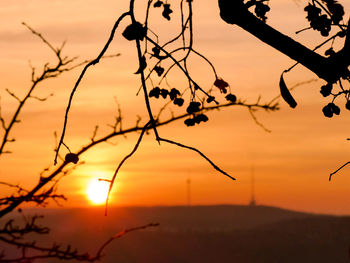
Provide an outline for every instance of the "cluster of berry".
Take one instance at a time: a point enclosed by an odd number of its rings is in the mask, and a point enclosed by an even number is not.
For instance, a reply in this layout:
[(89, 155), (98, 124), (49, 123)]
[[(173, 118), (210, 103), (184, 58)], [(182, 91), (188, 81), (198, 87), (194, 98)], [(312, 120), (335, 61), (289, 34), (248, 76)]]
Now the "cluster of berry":
[(326, 14), (321, 14), (321, 9), (312, 4), (309, 3), (304, 9), (307, 13), (307, 17), (306, 17), (310, 23), (310, 26), (315, 30), (320, 31), (321, 35), (324, 36), (328, 36), (331, 29), (331, 26), (332, 22), (330, 18), (328, 18)]
[(255, 7), (254, 10), (256, 16), (263, 21), (266, 22), (267, 17), (266, 16), (267, 12), (271, 11), (270, 10), (270, 8), (267, 3), (263, 3), (266, 2), (268, 2), (268, 0), (250, 0), (246, 2), (245, 5), (248, 9), (252, 7)]
[(158, 99), (160, 96), (166, 99), (168, 95), (174, 104), (179, 106), (180, 107), (183, 105), (184, 101), (185, 100), (178, 96), (180, 96), (181, 95), (179, 91), (177, 89), (173, 88), (169, 91), (166, 89), (161, 89), (158, 87), (154, 87), (149, 93), (149, 97), (154, 97)]
[(325, 6), (320, 5), (327, 12), (323, 14), (321, 8), (317, 7), (314, 2), (308, 4), (304, 9), (307, 13), (307, 18), (310, 23), (310, 26), (315, 30), (319, 31), (322, 36), (328, 36), (331, 29), (332, 23), (338, 26), (343, 18), (344, 14), (344, 10), (343, 6), (334, 0), (322, 0)]
[[(338, 115), (340, 114), (340, 108), (332, 102), (330, 103), (329, 103), (322, 109), (324, 116), (328, 117), (329, 118), (333, 117), (333, 114)], [(324, 97), (326, 97), (332, 94), (332, 92), (333, 86), (331, 83), (327, 83), (327, 84), (322, 86), (320, 92)], [(350, 100), (347, 100), (345, 107), (348, 110), (350, 110)], [(333, 94), (335, 97), (336, 95)]]
[(184, 121), (185, 125), (190, 126), (194, 126), (195, 124), (199, 124), (199, 123), (208, 121), (208, 117), (206, 115), (202, 114), (195, 114), (201, 111), (201, 103), (193, 101), (194, 102), (190, 102), (190, 103), (186, 110), (188, 114), (192, 114), (194, 116), (191, 118), (189, 118)]
[(163, 6), (163, 9), (162, 16), (168, 20), (170, 20), (170, 14), (173, 13), (173, 12), (170, 7), (170, 4), (166, 3), (162, 2), (164, 1), (159, 0), (155, 2), (153, 6), (156, 8)]
[(262, 2), (264, 1), (260, 1), (255, 4), (255, 9), (254, 9), (256, 16), (262, 20), (262, 21), (266, 22), (267, 16), (266, 18), (266, 14), (269, 10), (270, 12), (270, 7), (266, 4)]

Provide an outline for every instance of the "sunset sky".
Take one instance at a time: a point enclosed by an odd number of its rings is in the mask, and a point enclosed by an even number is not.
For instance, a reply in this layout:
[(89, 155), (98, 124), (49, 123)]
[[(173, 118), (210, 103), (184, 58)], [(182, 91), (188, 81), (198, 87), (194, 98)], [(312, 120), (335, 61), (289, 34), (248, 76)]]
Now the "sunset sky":
[[(255, 175), (257, 203), (310, 212), (338, 214), (350, 214), (350, 167), (343, 169), (329, 183), (328, 178), (330, 172), (349, 160), (349, 130), (350, 112), (345, 109), (345, 100), (339, 98), (340, 115), (330, 119), (323, 117), (322, 108), (330, 102), (330, 98), (323, 98), (319, 91), (324, 82), (300, 65), (284, 77), (289, 87), (304, 81), (316, 80), (291, 91), (299, 105), (293, 110), (281, 99), (279, 112), (267, 113), (261, 110), (255, 113), (259, 121), (272, 132), (268, 133), (255, 123), (246, 108), (236, 106), (208, 113), (209, 121), (193, 127), (186, 127), (181, 120), (158, 129), (161, 136), (198, 148), (225, 171), (238, 180), (232, 181), (215, 170), (195, 152), (162, 143), (159, 147), (152, 132), (146, 136), (136, 154), (122, 167), (111, 197), (111, 206), (158, 205), (186, 205), (186, 182), (189, 177), (192, 183), (192, 204), (247, 204), (250, 200), (250, 191), (252, 168)], [(55, 63), (55, 58), (50, 50), (20, 23), (25, 22), (42, 34), (55, 46), (60, 46), (63, 41), (67, 41), (64, 51), (70, 57), (79, 56), (80, 61), (95, 58), (105, 44), (115, 20), (128, 8), (128, 0), (73, 0), (69, 1), (57, 0), (48, 1), (40, 0), (2, 0), (0, 11), (2, 22), (0, 26), (0, 81), (1, 111), (4, 118), (9, 119), (16, 107), (16, 101), (5, 92), (6, 87), (22, 97), (30, 86), (30, 63), (39, 71), (46, 62)], [(293, 65), (293, 61), (236, 26), (228, 25), (220, 19), (217, 1), (198, 1), (194, 0), (194, 47), (212, 61), (220, 77), (229, 82), (233, 93), (240, 99), (254, 104), (261, 95), (261, 102), (266, 102), (279, 95), (279, 79), (283, 70)], [(65, 142), (74, 152), (89, 143), (95, 126), (100, 126), (97, 138), (111, 131), (107, 124), (112, 124), (117, 112), (116, 99), (120, 105), (124, 120), (123, 128), (134, 127), (139, 115), (146, 122), (147, 113), (142, 94), (135, 96), (140, 85), (138, 75), (134, 74), (138, 67), (135, 45), (121, 37), (121, 33), (130, 22), (127, 18), (121, 25), (107, 54), (121, 53), (119, 57), (104, 60), (89, 70), (81, 84), (72, 105)], [(12, 134), (16, 141), (7, 145), (7, 150), (14, 152), (0, 157), (0, 180), (22, 185), (29, 188), (35, 185), (42, 170), (53, 165), (55, 141), (54, 132), (61, 133), (64, 114), (70, 93), (80, 72), (81, 67), (54, 79), (42, 82), (34, 94), (41, 97), (54, 93), (46, 102), (32, 100), (23, 107), (20, 123), (15, 126)], [(91, 205), (87, 198), (86, 191), (93, 178), (111, 178), (121, 159), (131, 151), (137, 139), (137, 134), (130, 134), (125, 138), (121, 136), (112, 140), (113, 144), (101, 144), (80, 157), (86, 162), (60, 181), (58, 190), (68, 197), (65, 207), (83, 207)], [(312, 30), (295, 36), (295, 31), (308, 26), (303, 9), (307, 1), (285, 0), (281, 1), (270, 1), (271, 11), (268, 15), (268, 23), (312, 49), (323, 40)], [(160, 10), (152, 9), (150, 28), (159, 35), (162, 44), (179, 32), (179, 13), (177, 7), (179, 1), (171, 0), (174, 11), (170, 22), (161, 17)], [(193, 76), (204, 89), (209, 89), (215, 79), (207, 64), (194, 56), (189, 67)], [(169, 78), (170, 86), (182, 89), (186, 84), (186, 80), (177, 70)], [(137, 14), (143, 22), (144, 13), (143, 5), (137, 5)], [(150, 99), (155, 110), (162, 106), (163, 101)], [(346, 10), (350, 12), (350, 1), (341, 1)], [(174, 113), (181, 113), (186, 109), (173, 107)], [(162, 119), (170, 117), (168, 110)], [(5, 193), (7, 188), (0, 188), (1, 193)], [(219, 101), (224, 102), (223, 96), (218, 97)], [(67, 151), (62, 148), (61, 156)]]

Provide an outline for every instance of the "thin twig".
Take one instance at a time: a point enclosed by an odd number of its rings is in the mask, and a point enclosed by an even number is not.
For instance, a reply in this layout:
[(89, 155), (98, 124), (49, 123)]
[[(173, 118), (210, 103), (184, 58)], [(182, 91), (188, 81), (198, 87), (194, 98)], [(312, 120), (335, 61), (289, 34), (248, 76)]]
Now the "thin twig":
[(110, 194), (112, 189), (117, 175), (120, 169), (126, 160), (128, 159), (135, 153), (139, 146), (142, 140), (144, 134), (148, 128), (149, 125), (152, 124), (150, 120), (142, 129), (142, 130), (138, 139), (133, 149), (129, 154), (125, 156), (116, 169), (112, 178), (110, 181), (110, 185), (107, 196), (106, 201), (105, 215), (107, 215), (108, 202), (109, 200)]
[(114, 240), (120, 238), (126, 234), (130, 232), (136, 231), (144, 229), (151, 227), (155, 227), (159, 226), (159, 223), (151, 223), (149, 224), (137, 227), (133, 227), (133, 228), (126, 229), (114, 235), (103, 244), (98, 251), (95, 257), (96, 258), (101, 258), (104, 248)]
[(60, 148), (63, 143), (64, 138), (67, 124), (68, 120), (68, 115), (74, 95), (80, 83), (86, 72), (89, 67), (98, 63), (103, 56), (107, 50), (114, 37), (116, 29), (118, 28), (119, 24), (126, 16), (130, 15), (130, 13), (129, 12), (125, 12), (118, 18), (113, 27), (110, 34), (109, 38), (97, 58), (88, 63), (84, 68), (81, 73), (76, 82), (72, 91), (71, 92), (66, 111), (64, 119), (64, 123), (62, 131), (61, 137), (58, 144), (54, 161), (55, 166), (57, 164), (57, 160)]
[(237, 180), (236, 179), (228, 174), (212, 162), (209, 158), (205, 156), (202, 152), (195, 148), (190, 146), (187, 146), (183, 144), (170, 140), (162, 138), (160, 138), (160, 140), (168, 143), (176, 145), (180, 147), (192, 150), (198, 153), (199, 154), (211, 164), (214, 169), (215, 169), (226, 176), (233, 180)]
[(348, 162), (344, 164), (336, 170), (330, 174), (329, 179), (330, 182), (331, 180), (333, 175), (335, 174), (349, 164), (350, 164), (350, 162)]

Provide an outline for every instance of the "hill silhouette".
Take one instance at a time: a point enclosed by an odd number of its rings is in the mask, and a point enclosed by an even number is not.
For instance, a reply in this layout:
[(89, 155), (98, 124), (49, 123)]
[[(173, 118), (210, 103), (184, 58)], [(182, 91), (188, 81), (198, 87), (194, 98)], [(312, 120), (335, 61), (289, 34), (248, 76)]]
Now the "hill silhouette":
[[(39, 241), (45, 243), (56, 241), (56, 243), (68, 243), (82, 251), (88, 251), (93, 254), (105, 240), (114, 234), (126, 228), (154, 222), (160, 223), (159, 227), (131, 233), (120, 239), (114, 241), (106, 250), (103, 262), (232, 262), (242, 263), (273, 262), (349, 262), (348, 251), (350, 244), (350, 217), (319, 215), (286, 210), (274, 207), (262, 206), (217, 205), (219, 206), (165, 207), (125, 207), (111, 208), (109, 216), (105, 217), (103, 208), (91, 208), (44, 210), (45, 216), (44, 222), (53, 229), (49, 237)], [(31, 213), (35, 213), (40, 210), (27, 210)]]

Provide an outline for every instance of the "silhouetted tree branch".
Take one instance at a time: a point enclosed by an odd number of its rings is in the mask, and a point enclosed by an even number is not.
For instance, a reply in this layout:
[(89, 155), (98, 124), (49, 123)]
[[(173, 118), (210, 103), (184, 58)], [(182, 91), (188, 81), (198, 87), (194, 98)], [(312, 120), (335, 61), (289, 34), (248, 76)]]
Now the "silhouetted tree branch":
[[(275, 111), (279, 109), (278, 104), (275, 100), (268, 103), (260, 103), (260, 99), (255, 103), (251, 103), (235, 98), (227, 99), (228, 103), (218, 104), (211, 106), (206, 105), (204, 101), (201, 102), (202, 106), (199, 113), (188, 112), (181, 114), (173, 115), (166, 118), (161, 118), (162, 112), (169, 106), (170, 102), (175, 104), (181, 102), (181, 97), (175, 89), (167, 93), (171, 99), (147, 125), (143, 124), (140, 118), (133, 127), (125, 129), (122, 124), (123, 117), (118, 103), (118, 113), (115, 119), (115, 123), (111, 126), (112, 130), (103, 136), (98, 135), (98, 126), (96, 126), (90, 139), (89, 143), (74, 153), (70, 152), (70, 158), (62, 159), (61, 164), (53, 169), (47, 168), (40, 173), (38, 182), (31, 190), (20, 185), (7, 182), (0, 182), (3, 185), (13, 189), (13, 193), (4, 197), (0, 197), (0, 218), (8, 215), (16, 209), (22, 213), (20, 206), (26, 203), (33, 203), (44, 208), (52, 200), (59, 204), (60, 200), (66, 200), (66, 196), (57, 193), (57, 185), (62, 177), (69, 174), (77, 166), (84, 163), (78, 161), (82, 154), (99, 144), (118, 136), (124, 136), (129, 133), (138, 132), (144, 133), (164, 125), (186, 118), (185, 123), (189, 120), (194, 122), (196, 117), (201, 116), (206, 112), (227, 107), (238, 106), (245, 107), (250, 111), (261, 109), (268, 111)], [(54, 244), (50, 247), (38, 246), (34, 240), (26, 241), (27, 234), (49, 234), (49, 229), (36, 223), (40, 216), (25, 218), (25, 225), (21, 226), (15, 225), (13, 218), (6, 221), (2, 227), (0, 224), (0, 241), (19, 248), (22, 254), (17, 257), (10, 259), (2, 251), (0, 255), (0, 262), (31, 262), (38, 259), (53, 258), (65, 260), (95, 261), (101, 258), (103, 249), (113, 240), (120, 237), (129, 232), (158, 225), (153, 223), (144, 226), (127, 229), (115, 235), (100, 247), (96, 255), (82, 254), (68, 246), (64, 247)], [(31, 85), (26, 96), (22, 99), (16, 96), (14, 92), (7, 90), (8, 94), (19, 102), (18, 106), (8, 126), (4, 118), (0, 118), (4, 132), (4, 136), (2, 140), (2, 148), (11, 141), (8, 137), (18, 119), (23, 108), (30, 98), (42, 101), (47, 100), (33, 94), (37, 87), (47, 79), (57, 77), (64, 73), (80, 66), (86, 65), (78, 81), (80, 81), (88, 67), (97, 63), (103, 57), (114, 57), (120, 55), (103, 56), (113, 38), (113, 31), (108, 43), (96, 60), (73, 63), (77, 58), (62, 57), (62, 51), (64, 44), (59, 48), (55, 48), (39, 33), (30, 27), (24, 24), (32, 33), (40, 38), (55, 54), (58, 60), (57, 64), (53, 66), (46, 63), (41, 74), (36, 76), (35, 68), (32, 67)], [(185, 50), (191, 50), (196, 54), (200, 56), (211, 65), (216, 78), (223, 89), (228, 88), (223, 80), (218, 78), (214, 67), (210, 61), (191, 47)], [(197, 151), (216, 169), (227, 175), (207, 157), (197, 149), (177, 143), (178, 146)], [(177, 65), (182, 68), (186, 76), (190, 76), (185, 66)], [(174, 61), (172, 54), (164, 50), (168, 57)], [(159, 141), (170, 142), (169, 140), (158, 137)], [(155, 47), (163, 50), (161, 46), (154, 42)], [(210, 98), (215, 101), (209, 93), (204, 92)], [(114, 179), (106, 181), (111, 182), (111, 191)], [(151, 97), (148, 93), (144, 93), (146, 97)], [(5, 153), (7, 151), (1, 151), (0, 155)], [(186, 61), (187, 54), (182, 61)], [(144, 76), (145, 81), (150, 78)], [(33, 251), (38, 253), (34, 256)], [(154, 67), (153, 72), (158, 69)], [(136, 151), (137, 147), (130, 155)], [(61, 144), (65, 145), (62, 140)], [(74, 93), (72, 92), (71, 99)]]
[[(164, 142), (195, 151), (218, 171), (231, 179), (235, 179), (219, 167), (200, 150), (169, 139), (159, 134), (158, 127), (183, 119), (186, 126), (192, 126), (209, 121), (206, 112), (232, 106), (246, 107), (256, 123), (268, 131), (257, 119), (254, 114), (255, 110), (277, 111), (278, 105), (275, 98), (267, 103), (261, 103), (259, 98), (256, 103), (249, 103), (239, 99), (232, 93), (230, 85), (218, 75), (217, 71), (209, 59), (194, 48), (195, 44), (193, 33), (193, 11), (192, 0), (181, 0), (178, 10), (181, 15), (181, 30), (172, 38), (162, 42), (159, 36), (154, 33), (149, 22), (151, 8), (162, 9), (163, 18), (170, 21), (174, 3), (148, 0), (143, 24), (135, 15), (135, 0), (130, 0), (129, 8), (117, 19), (103, 48), (95, 59), (74, 64), (77, 59), (62, 56), (63, 43), (61, 47), (55, 48), (39, 33), (24, 24), (32, 33), (40, 38), (55, 54), (57, 61), (56, 65), (45, 64), (40, 74), (32, 67), (31, 85), (23, 99), (12, 91), (6, 90), (11, 97), (18, 101), (19, 105), (8, 123), (0, 114), (1, 127), (4, 133), (0, 143), (0, 155), (11, 152), (5, 149), (6, 144), (15, 140), (9, 137), (13, 127), (19, 120), (20, 112), (30, 98), (43, 101), (48, 98), (33, 95), (34, 90), (44, 80), (57, 77), (64, 72), (85, 65), (71, 92), (64, 118), (62, 133), (56, 149), (54, 164), (59, 166), (47, 170), (39, 176), (38, 182), (30, 191), (19, 185), (2, 182), (0, 183), (14, 189), (15, 193), (0, 199), (0, 218), (12, 212), (22, 204), (31, 202), (45, 206), (49, 200), (64, 200), (65, 196), (56, 193), (59, 177), (67, 174), (78, 164), (82, 154), (99, 144), (118, 136), (124, 136), (129, 133), (140, 132), (139, 137), (132, 151), (124, 157), (117, 167), (111, 179), (100, 178), (110, 183), (109, 196), (118, 173), (125, 161), (135, 154), (145, 134), (149, 131), (153, 131), (156, 140), (159, 144)], [(332, 101), (323, 108), (323, 114), (327, 117), (340, 114), (340, 108), (333, 103), (339, 96), (345, 96), (346, 108), (350, 109), (350, 91), (342, 82), (349, 82), (350, 36), (348, 25), (341, 22), (344, 13), (341, 5), (334, 1), (312, 0), (305, 9), (311, 27), (297, 31), (298, 33), (311, 29), (317, 30), (327, 39), (311, 50), (266, 24), (268, 8), (267, 0), (219, 0), (220, 15), (225, 22), (236, 25), (297, 62), (291, 67), (283, 71), (280, 80), (281, 97), (293, 108), (297, 105), (282, 77), (300, 63), (328, 83), (321, 88), (321, 94), (325, 97), (331, 97)], [(120, 107), (111, 131), (102, 136), (98, 135), (99, 130), (97, 125), (88, 144), (73, 152), (64, 141), (73, 99), (81, 81), (90, 67), (99, 63), (111, 44), (122, 21), (127, 18), (132, 22), (124, 29), (122, 36), (135, 44), (138, 61), (138, 68), (136, 72), (139, 76), (148, 118), (145, 122), (139, 118), (135, 125), (126, 129), (122, 125), (123, 118)], [(0, 230), (0, 241), (22, 248), (22, 255), (13, 259), (4, 259), (4, 255), (0, 256), (0, 262), (29, 262), (39, 259), (52, 257), (66, 260), (95, 261), (101, 258), (103, 249), (113, 240), (129, 232), (157, 225), (151, 224), (126, 230), (113, 236), (102, 245), (95, 256), (80, 254), (69, 247), (65, 249), (59, 246), (41, 247), (32, 242), (23, 242), (22, 237), (28, 233), (46, 234), (49, 230), (36, 224), (37, 217), (35, 217), (23, 227), (14, 226), (13, 221), (8, 221)], [(213, 84), (202, 87), (189, 70), (189, 57), (193, 55), (201, 57), (210, 67), (214, 75)], [(170, 88), (167, 78), (174, 68), (178, 68), (189, 85), (182, 89)], [(344, 46), (338, 51), (333, 51), (333, 45), (326, 52), (326, 57), (315, 51), (336, 38), (344, 38)], [(178, 107), (186, 106), (186, 110), (164, 119), (160, 117), (164, 109), (171, 106)], [(155, 115), (151, 99), (162, 99), (167, 100), (164, 107)], [(69, 153), (59, 163), (61, 145), (66, 147)], [(39, 252), (39, 255), (29, 255), (25, 252), (30, 249)], [(339, 30), (329, 38), (331, 27), (335, 27)], [(332, 175), (347, 165), (346, 163), (330, 175), (330, 180)], [(220, 103), (221, 96), (225, 99), (226, 103)], [(215, 97), (215, 89), (221, 93)], [(337, 84), (339, 91), (333, 89)], [(148, 67), (149, 73), (144, 73)], [(254, 8), (254, 13), (249, 10)]]
[[(350, 19), (347, 24), (341, 23), (344, 15), (344, 9), (341, 4), (336, 1), (323, 0), (319, 1), (315, 0), (309, 2), (305, 9), (309, 21), (311, 26), (296, 32), (299, 33), (311, 29), (319, 31), (321, 35), (329, 38), (311, 50), (293, 39), (283, 34), (266, 23), (267, 18), (266, 14), (270, 9), (267, 2), (263, 0), (248, 0), (250, 1), (238, 0), (234, 1), (228, 0), (219, 0), (220, 14), (221, 18), (226, 22), (238, 26), (259, 39), (297, 62), (290, 68), (282, 72), (280, 83), (280, 87), (282, 96), (289, 105), (294, 108), (297, 104), (290, 93), (283, 79), (283, 74), (294, 68), (297, 64), (301, 64), (317, 75), (321, 79), (325, 80), (327, 84), (321, 87), (321, 94), (325, 97), (330, 96), (334, 99), (323, 108), (323, 114), (329, 118), (340, 113), (340, 109), (333, 101), (341, 95), (345, 95), (346, 105), (346, 109), (350, 110), (349, 92), (349, 88), (344, 88), (341, 80), (349, 82), (350, 78), (350, 73), (349, 69), (350, 61), (350, 31), (348, 27)], [(343, 47), (337, 52), (333, 50), (333, 42), (336, 37), (345, 39)], [(331, 47), (325, 53), (326, 57), (314, 52), (318, 49), (331, 41), (333, 40)], [(338, 27), (339, 31), (332, 36), (328, 37), (331, 30), (332, 26)], [(332, 86), (338, 84), (340, 91), (336, 94)], [(248, 9), (255, 7), (254, 14)]]
[[(129, 41), (134, 41), (138, 58), (139, 67), (135, 74), (139, 74), (140, 78), (141, 88), (143, 92), (145, 104), (149, 118), (149, 124), (154, 132), (156, 141), (171, 142), (178, 146), (197, 151), (201, 156), (209, 161), (213, 167), (228, 177), (233, 178), (219, 168), (199, 150), (190, 146), (186, 146), (180, 143), (176, 143), (159, 135), (157, 129), (158, 124), (154, 116), (150, 101), (150, 97), (168, 99), (175, 105), (181, 107), (186, 103), (187, 107), (185, 116), (190, 116), (185, 121), (185, 125), (192, 126), (208, 121), (208, 117), (204, 113), (206, 110), (204, 103), (210, 103), (214, 102), (218, 105), (221, 105), (216, 98), (210, 94), (212, 91), (212, 87), (207, 90), (203, 89), (193, 78), (188, 69), (188, 59), (192, 53), (201, 57), (209, 64), (213, 71), (215, 76), (214, 86), (223, 94), (227, 94), (224, 99), (234, 104), (237, 102), (237, 96), (231, 93), (231, 89), (228, 83), (218, 76), (214, 66), (206, 57), (193, 49), (194, 44), (193, 31), (193, 14), (192, 1), (180, 1), (181, 23), (181, 31), (173, 38), (167, 41), (163, 44), (159, 43), (159, 38), (151, 29), (148, 23), (148, 19), (150, 8), (163, 8), (162, 14), (165, 19), (170, 20), (170, 15), (173, 11), (167, 2), (157, 1), (152, 5), (153, 1), (149, 0), (147, 5), (145, 21), (143, 24), (138, 21), (135, 15), (135, 11), (134, 0), (130, 0), (129, 10), (123, 13), (116, 21), (112, 29), (108, 39), (97, 58), (85, 66), (75, 84), (70, 96), (64, 119), (62, 132), (57, 149), (54, 163), (56, 164), (60, 149), (62, 145), (66, 146), (69, 152), (64, 159), (68, 162), (72, 162), (76, 163), (79, 159), (77, 154), (72, 153), (64, 141), (68, 118), (73, 99), (80, 82), (88, 68), (93, 65), (99, 63), (99, 59), (107, 50), (115, 35), (117, 29), (121, 21), (128, 17), (130, 18), (131, 22), (125, 29), (121, 35)], [(159, 87), (170, 71), (173, 67), (177, 67), (183, 73), (184, 77), (188, 82), (188, 86), (183, 92), (175, 88), (169, 89)], [(146, 125), (134, 149), (119, 165), (111, 179), (106, 181), (110, 182), (110, 192), (119, 169), (124, 161), (133, 155), (138, 147), (142, 138), (143, 133), (149, 125)], [(160, 79), (158, 83), (159, 86), (154, 87), (152, 78), (155, 73)], [(248, 107), (250, 113), (257, 124), (263, 127), (257, 120), (253, 112), (252, 108)], [(187, 90), (190, 90), (189, 101), (185, 102), (184, 96)], [(175, 58), (174, 54), (182, 51), (184, 55)], [(179, 45), (172, 49), (167, 47), (170, 43)], [(144, 72), (147, 67), (150, 67), (150, 73), (146, 76)], [(166, 62), (171, 64), (167, 69), (161, 66)], [(187, 4), (187, 15), (185, 15), (184, 8), (184, 4)], [(152, 46), (152, 52), (148, 52), (149, 46)], [(150, 91), (148, 86), (150, 83), (153, 87)], [(144, 47), (141, 46), (141, 42), (144, 42)], [(154, 66), (149, 66), (151, 62)], [(270, 105), (264, 105), (268, 108)], [(155, 35), (156, 39), (152, 39)]]
[[(37, 185), (25, 195), (25, 198), (15, 197), (9, 200), (6, 207), (0, 210), (0, 217), (12, 211), (20, 205), (27, 200), (31, 200), (36, 193), (40, 190), (46, 185), (51, 182), (58, 176), (63, 173), (68, 173), (65, 169), (72, 162), (63, 161), (61, 164), (48, 174), (44, 176), (42, 175)], [(74, 153), (78, 158), (81, 158), (81, 155), (100, 143), (106, 142), (111, 139), (118, 136), (123, 136), (130, 133), (137, 132), (141, 132), (144, 128), (144, 126), (140, 126), (140, 124), (136, 124), (135, 126), (127, 129), (122, 129), (116, 130), (114, 127), (111, 132), (99, 138), (94, 137), (88, 144), (84, 146), (79, 150)], [(270, 105), (269, 103), (264, 104), (254, 103), (251, 104), (239, 101), (233, 103), (228, 103), (214, 106), (210, 106), (203, 108), (203, 112), (215, 110), (228, 107), (237, 106), (245, 107), (249, 109), (263, 109), (267, 111), (274, 111), (278, 110), (278, 103), (274, 102)], [(156, 127), (167, 125), (178, 120), (183, 119), (191, 115), (187, 113), (185, 114), (170, 117), (162, 121), (156, 121)], [(145, 131), (151, 128), (147, 125)], [(121, 115), (120, 117), (116, 117), (116, 119), (122, 119)]]
[[(313, 72), (319, 77), (331, 83), (335, 83), (341, 77), (348, 73), (347, 67), (349, 66), (350, 60), (347, 54), (349, 49), (345, 43), (344, 47), (330, 58), (326, 58), (316, 53), (289, 37), (276, 30), (250, 12), (242, 0), (230, 1), (232, 0), (219, 0), (220, 11), (220, 15), (223, 20), (228, 23), (237, 25), (246, 31), (258, 38), (262, 41), (301, 64)], [(340, 31), (344, 34), (345, 28)]]
[(6, 244), (20, 248), (19, 256), (12, 258), (7, 258), (4, 254), (0, 254), (0, 262), (6, 263), (15, 262), (19, 263), (28, 262), (32, 262), (39, 259), (49, 259), (51, 258), (63, 260), (75, 260), (85, 262), (93, 262), (100, 261), (103, 256), (103, 252), (107, 245), (108, 245), (114, 240), (122, 237), (128, 233), (141, 230), (152, 227), (157, 227), (159, 223), (152, 223), (145, 225), (126, 229), (114, 235), (104, 243), (100, 247), (94, 255), (87, 253), (79, 253), (77, 249), (72, 249), (70, 245), (64, 247), (55, 243), (51, 246), (47, 247), (47, 246), (38, 245), (35, 241), (24, 241), (23, 239), (25, 235), (34, 233), (39, 235), (48, 234), (50, 230), (46, 227), (43, 227), (37, 224), (37, 220), (41, 217), (37, 216), (33, 216), (24, 226), (17, 226), (13, 224), (13, 220), (9, 220), (0, 231), (0, 241)]
[[(12, 131), (15, 124), (20, 122), (19, 116), (25, 105), (29, 99), (36, 99), (40, 101), (45, 101), (48, 97), (39, 98), (38, 96), (33, 95), (39, 84), (45, 80), (52, 78), (55, 78), (62, 74), (62, 73), (70, 71), (83, 65), (90, 61), (84, 61), (75, 63), (78, 57), (70, 58), (62, 55), (62, 51), (65, 45), (65, 41), (61, 46), (56, 48), (51, 45), (43, 36), (25, 23), (21, 23), (26, 27), (35, 35), (41, 39), (47, 47), (48, 47), (52, 50), (58, 62), (54, 65), (50, 65), (49, 63), (44, 64), (43, 68), (39, 74), (36, 72), (36, 68), (31, 66), (32, 71), (31, 74), (31, 85), (28, 90), (26, 94), (22, 99), (15, 95), (15, 93), (7, 89), (6, 90), (10, 96), (17, 100), (19, 104), (14, 112), (10, 118), (8, 124), (5, 120), (1, 115), (1, 106), (0, 109), (0, 119), (2, 126), (3, 133), (0, 139), (0, 156), (5, 153), (10, 153), (10, 150), (5, 150), (5, 146), (10, 142), (14, 142), (16, 139), (10, 139), (10, 135)], [(107, 57), (114, 57), (119, 56), (119, 54), (115, 54)]]

